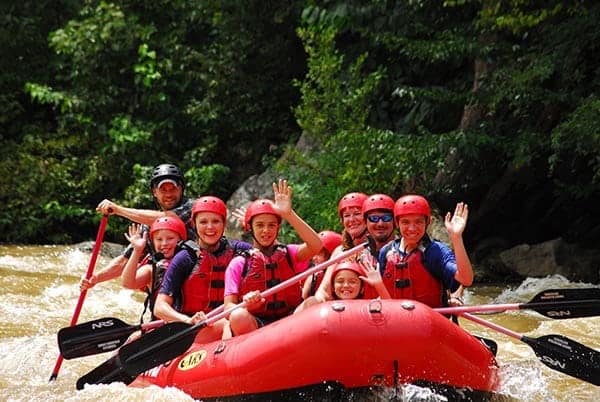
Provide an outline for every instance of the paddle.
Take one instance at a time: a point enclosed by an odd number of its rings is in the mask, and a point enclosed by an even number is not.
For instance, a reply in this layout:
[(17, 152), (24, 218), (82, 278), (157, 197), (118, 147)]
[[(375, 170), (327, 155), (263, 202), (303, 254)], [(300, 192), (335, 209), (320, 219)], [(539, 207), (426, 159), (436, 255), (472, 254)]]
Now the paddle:
[(532, 348), (539, 360), (547, 366), (555, 370), (590, 383), (596, 385), (600, 385), (600, 352), (579, 343), (564, 336), (552, 334), (536, 338), (529, 337), (519, 334), (508, 329), (468, 313), (462, 313), (461, 316), (477, 323), (524, 342)]
[[(85, 384), (106, 384), (118, 381), (129, 384), (141, 373), (179, 356), (185, 352), (193, 343), (198, 331), (210, 324), (229, 315), (233, 310), (247, 306), (244, 301), (199, 323), (191, 325), (181, 322), (172, 322), (165, 325), (120, 348), (117, 354), (79, 379), (76, 385), (78, 389), (83, 389)], [(331, 265), (349, 257), (367, 247), (369, 243), (365, 242), (334, 257), (329, 260), (308, 269), (262, 292), (261, 295), (266, 298), (297, 283), (303, 279)]]
[(569, 288), (565, 289), (552, 289), (543, 291), (534, 296), (529, 303), (494, 304), (453, 307), (436, 308), (435, 311), (444, 314), (453, 314), (472, 313), (491, 312), (495, 313), (510, 310), (533, 310), (547, 317), (555, 319), (561, 319), (578, 318), (596, 316), (600, 315), (600, 288)]
[[(108, 215), (103, 215), (100, 222), (96, 238), (89, 263), (85, 276), (86, 280), (92, 276), (103, 239), (108, 219)], [(77, 304), (72, 317), (70, 324), (72, 326), (76, 324), (80, 314), (85, 297), (87, 293), (87, 289), (82, 289), (80, 293)], [(62, 354), (59, 354), (52, 373), (49, 380), (51, 382), (57, 378), (63, 359)]]
[(122, 345), (133, 332), (140, 330), (147, 331), (151, 329), (156, 328), (165, 324), (162, 320), (153, 321), (145, 324), (130, 325), (117, 318), (108, 317), (90, 321), (73, 326), (60, 329), (57, 336), (58, 340), (59, 349), (63, 357), (68, 360), (69, 359), (107, 352), (116, 349)]
[[(57, 337), (60, 351), (65, 359), (69, 359), (107, 352), (119, 348), (128, 338), (133, 333), (139, 330), (148, 331), (164, 325), (164, 321), (160, 320), (156, 320), (148, 323), (133, 325), (128, 324), (117, 318), (110, 317), (106, 317), (83, 323), (70, 327), (65, 327), (59, 330)], [(224, 309), (223, 304), (207, 314), (207, 318), (219, 313)]]

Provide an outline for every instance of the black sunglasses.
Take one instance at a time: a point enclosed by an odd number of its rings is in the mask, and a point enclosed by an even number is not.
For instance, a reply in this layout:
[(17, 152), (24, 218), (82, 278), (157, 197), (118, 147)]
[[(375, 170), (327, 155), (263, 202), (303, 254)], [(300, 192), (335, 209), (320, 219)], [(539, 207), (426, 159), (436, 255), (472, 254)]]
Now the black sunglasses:
[(382, 215), (371, 215), (367, 216), (367, 220), (372, 223), (376, 223), (380, 221), (387, 223), (391, 222), (393, 219), (393, 215), (391, 214), (386, 214)]

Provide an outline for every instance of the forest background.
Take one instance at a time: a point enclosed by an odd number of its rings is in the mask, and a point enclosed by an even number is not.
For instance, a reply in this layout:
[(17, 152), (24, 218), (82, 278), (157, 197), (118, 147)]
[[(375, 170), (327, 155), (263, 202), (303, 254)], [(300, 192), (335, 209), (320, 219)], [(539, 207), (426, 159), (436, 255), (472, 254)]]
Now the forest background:
[[(25, 0), (0, 4), (0, 242), (15, 244), (71, 243), (94, 238), (99, 219), (94, 207), (105, 197), (129, 206), (155, 208), (147, 183), (151, 168), (158, 163), (175, 162), (185, 171), (188, 197), (211, 193), (226, 199), (249, 177), (269, 169), (290, 180), (295, 190), (294, 208), (316, 229), (341, 229), (335, 207), (345, 192), (386, 193), (395, 198), (407, 192), (424, 193), (441, 212), (451, 211), (456, 201), (467, 201), (472, 211), (466, 236), (467, 246), (494, 237), (504, 248), (520, 243), (537, 243), (558, 237), (585, 247), (597, 249), (600, 239), (600, 3), (587, 1), (464, 0), (360, 1), (171, 0), (135, 1)], [(126, 221), (112, 219), (106, 238), (122, 242)], [(296, 144), (301, 136), (314, 145), (300, 153)]]

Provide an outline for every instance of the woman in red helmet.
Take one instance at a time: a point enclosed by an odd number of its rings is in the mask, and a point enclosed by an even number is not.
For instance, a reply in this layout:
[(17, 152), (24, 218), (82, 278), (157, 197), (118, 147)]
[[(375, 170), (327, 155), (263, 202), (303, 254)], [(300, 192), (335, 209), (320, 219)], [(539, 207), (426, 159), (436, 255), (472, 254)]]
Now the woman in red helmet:
[(147, 292), (150, 311), (154, 320), (154, 306), (157, 293), (168, 265), (178, 250), (180, 242), (187, 240), (187, 233), (186, 226), (182, 220), (174, 216), (164, 216), (156, 219), (152, 224), (149, 231), (150, 240), (153, 246), (154, 254), (151, 263), (146, 262), (151, 259), (147, 256), (144, 263), (138, 264), (146, 252), (148, 232), (143, 230), (142, 225), (134, 224), (130, 225), (127, 237), (132, 248), (132, 253), (125, 266), (121, 275), (122, 285), (128, 289), (143, 290)]
[[(181, 321), (191, 324), (195, 324), (205, 319), (208, 312), (222, 304), (224, 295), (224, 274), (227, 266), (234, 256), (250, 248), (250, 244), (236, 240), (230, 240), (224, 237), (224, 233), (227, 216), (227, 209), (225, 203), (217, 197), (211, 196), (203, 196), (194, 201), (192, 208), (192, 225), (197, 233), (197, 242), (193, 243), (188, 242), (172, 261), (159, 289), (154, 313), (160, 318), (166, 321)], [(227, 327), (226, 319), (220, 321), (200, 331), (197, 340), (200, 342), (220, 339)]]
[(397, 200), (394, 207), (394, 218), (401, 237), (384, 246), (379, 254), (379, 265), (385, 285), (392, 297), (413, 299), (433, 307), (448, 306), (448, 293), (460, 291), (460, 285), (467, 287), (471, 285), (473, 280), (473, 270), (462, 239), (468, 216), (468, 206), (462, 202), (457, 204), (454, 213), (447, 213), (445, 217), (445, 226), (452, 244), (452, 249), (438, 241), (430, 239), (426, 232), (431, 220), (431, 209), (426, 199), (419, 195), (406, 195)]
[[(225, 279), (225, 295), (224, 300), (226, 309), (242, 301), (246, 302), (246, 307), (233, 310), (229, 317), (229, 323), (233, 334), (240, 335), (251, 331), (290, 314), (302, 300), (300, 285), (291, 286), (273, 295), (266, 299), (262, 297), (261, 292), (296, 275), (306, 269), (310, 259), (323, 248), (321, 239), (317, 233), (295, 213), (292, 207), (292, 189), (285, 180), (279, 180), (273, 187), (275, 201), (260, 199), (251, 203), (246, 210), (244, 220), (244, 228), (253, 235), (253, 249), (241, 256), (235, 257), (227, 267)], [(282, 219), (286, 220), (295, 230), (304, 244), (280, 244), (277, 239)]]
[(365, 194), (360, 192), (352, 192), (343, 196), (338, 203), (338, 213), (343, 229), (342, 233), (343, 243), (333, 254), (337, 254), (342, 251), (349, 249), (365, 241), (367, 236), (367, 231), (366, 224), (362, 210), (363, 202), (369, 197)]

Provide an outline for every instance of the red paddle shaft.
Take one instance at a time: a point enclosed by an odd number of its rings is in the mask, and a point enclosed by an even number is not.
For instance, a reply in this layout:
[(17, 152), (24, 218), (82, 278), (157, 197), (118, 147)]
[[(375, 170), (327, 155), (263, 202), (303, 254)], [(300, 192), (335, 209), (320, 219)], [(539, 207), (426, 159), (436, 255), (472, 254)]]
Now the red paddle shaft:
[[(108, 215), (104, 215), (101, 220), (89, 264), (85, 276), (86, 279), (90, 279), (93, 273), (98, 255), (100, 250), (104, 235), (108, 219)], [(72, 326), (76, 324), (80, 314), (85, 297), (87, 293), (87, 289), (83, 289), (80, 293), (77, 304), (72, 317), (70, 324)], [(62, 354), (59, 354), (49, 381), (53, 381), (57, 378), (63, 359)]]

